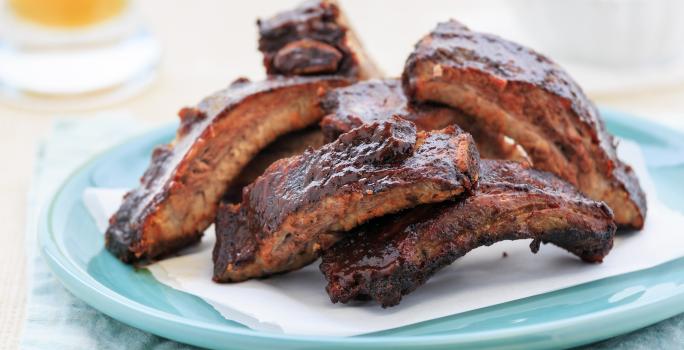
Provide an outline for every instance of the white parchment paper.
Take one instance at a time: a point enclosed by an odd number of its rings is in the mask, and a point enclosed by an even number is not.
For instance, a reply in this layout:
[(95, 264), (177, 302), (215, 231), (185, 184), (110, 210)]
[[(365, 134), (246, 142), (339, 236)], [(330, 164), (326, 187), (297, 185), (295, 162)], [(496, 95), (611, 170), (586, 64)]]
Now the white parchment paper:
[[(652, 267), (684, 256), (684, 215), (670, 209), (658, 200), (638, 145), (623, 140), (619, 148), (620, 157), (634, 167), (647, 194), (649, 208), (645, 228), (639, 232), (621, 235), (616, 238), (614, 249), (602, 264), (587, 264), (559, 248), (545, 244), (537, 255), (530, 253), (529, 240), (497, 243), (493, 246), (478, 248), (441, 271), (426, 284), (404, 298), (399, 306), (384, 310), (374, 303), (347, 305), (335, 305), (330, 302), (324, 289), (325, 281), (318, 269), (318, 262), (298, 271), (264, 280), (255, 280), (234, 284), (216, 284), (211, 281), (212, 268), (211, 253), (215, 238), (213, 228), (208, 229), (201, 244), (184, 252), (178, 257), (167, 259), (150, 266), (149, 269), (157, 280), (176, 289), (198, 296), (210, 304), (226, 318), (243, 324), (254, 329), (292, 334), (350, 336), (390, 329), (549, 292), (608, 277)], [(89, 188), (84, 194), (84, 201), (100, 230), (104, 233), (109, 216), (118, 208), (124, 189)]]

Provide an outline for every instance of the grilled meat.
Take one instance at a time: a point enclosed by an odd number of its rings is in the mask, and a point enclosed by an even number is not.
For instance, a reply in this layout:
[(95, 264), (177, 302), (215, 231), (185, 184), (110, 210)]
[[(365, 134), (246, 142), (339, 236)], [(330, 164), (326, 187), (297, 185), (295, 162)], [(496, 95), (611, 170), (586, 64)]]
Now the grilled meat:
[(262, 174), (271, 164), (280, 159), (302, 154), (308, 149), (316, 149), (325, 144), (325, 137), (319, 127), (316, 126), (292, 132), (281, 136), (259, 153), (247, 164), (236, 178), (231, 182), (231, 186), (223, 196), (224, 201), (232, 203), (239, 203), (242, 198), (242, 190)]
[(234, 282), (297, 269), (314, 261), (321, 251), (329, 247), (342, 237), (343, 233), (371, 219), (421, 204), (444, 201), (474, 188), (478, 177), (479, 157), (471, 136), (452, 126), (440, 131), (428, 132), (417, 132), (414, 124), (398, 117), (384, 122), (364, 125), (340, 136), (336, 141), (298, 156), (280, 160), (270, 166), (265, 173), (243, 191), (243, 199), (240, 205), (224, 205), (219, 210), (216, 226), (217, 241), (214, 251), (214, 280), (220, 282)]
[(313, 0), (304, 3), (293, 10), (282, 12), (269, 19), (257, 21), (260, 36), (258, 49), (264, 54), (264, 64), (269, 75), (310, 75), (337, 74), (356, 79), (365, 79), (382, 76), (380, 72), (363, 48), (336, 2), (332, 0)]
[(515, 144), (507, 139), (501, 134), (493, 133), (473, 122), (473, 117), (467, 115), (454, 108), (425, 104), (409, 104), (398, 79), (375, 79), (360, 82), (343, 88), (335, 89), (328, 93), (322, 102), (323, 108), (328, 114), (321, 122), (321, 126), (328, 140), (334, 140), (341, 134), (361, 125), (386, 120), (394, 116), (399, 116), (415, 123), (419, 130), (437, 130), (453, 124), (460, 126), (465, 126), (464, 130), (472, 135), (482, 158), (515, 160), (523, 162), (529, 162), (524, 152)]
[(130, 263), (153, 259), (173, 252), (198, 241), (206, 228), (212, 223), (219, 200), (230, 184), (254, 155), (282, 134), (308, 126), (319, 121), (323, 113), (319, 106), (319, 99), (328, 89), (347, 84), (347, 80), (338, 77), (316, 78), (295, 77), (291, 78), (275, 78), (260, 82), (251, 82), (240, 79), (227, 88), (203, 100), (197, 107), (183, 109), (180, 113), (181, 123), (174, 141), (155, 150), (149, 167), (141, 179), (141, 185), (126, 195), (120, 208), (110, 219), (110, 225), (105, 235), (106, 247), (122, 261)]
[(536, 253), (541, 242), (556, 244), (588, 262), (600, 262), (611, 250), (616, 227), (610, 209), (603, 203), (587, 199), (572, 186), (549, 173), (528, 169), (517, 162), (482, 160), (478, 188), (475, 194), (457, 201), (426, 205), (374, 220), (352, 231), (341, 241), (325, 252), (320, 267), (328, 282), (326, 289), (332, 301), (345, 303), (353, 299), (374, 299), (384, 307), (397, 305), (403, 296), (411, 292), (424, 283), (439, 270), (478, 246), (488, 246), (503, 240), (532, 239), (531, 250)]
[(437, 25), (434, 31), (419, 41), (406, 63), (403, 79), (404, 87), (411, 100), (445, 104), (457, 108), (474, 117), (481, 128), (510, 137), (523, 147), (536, 168), (554, 173), (577, 187), (590, 198), (607, 202), (614, 212), (616, 222), (623, 227), (641, 229), (646, 213), (646, 201), (633, 170), (617, 158), (613, 137), (607, 132), (596, 108), (567, 73), (547, 58), (527, 48), (493, 35), (474, 32), (454, 20)]

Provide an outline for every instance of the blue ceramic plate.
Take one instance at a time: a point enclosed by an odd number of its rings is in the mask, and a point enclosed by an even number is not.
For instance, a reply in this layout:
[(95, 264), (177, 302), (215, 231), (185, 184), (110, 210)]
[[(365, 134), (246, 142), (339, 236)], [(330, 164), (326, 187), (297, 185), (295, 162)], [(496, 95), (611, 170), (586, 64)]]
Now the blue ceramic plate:
[[(520, 348), (529, 349), (574, 346), (596, 341), (640, 328), (675, 315), (684, 311), (684, 258), (651, 269), (605, 279), (558, 291), (379, 333), (354, 337), (327, 337), (293, 336), (255, 331), (222, 318), (213, 308), (197, 297), (177, 291), (159, 283), (145, 270), (136, 270), (119, 262), (103, 249), (103, 237), (97, 230), (81, 200), (82, 191), (89, 186), (120, 187), (133, 187), (146, 166), (153, 146), (170, 141), (174, 134), (176, 126), (169, 126), (130, 140), (98, 156), (74, 173), (58, 192), (42, 216), (40, 227), (40, 241), (42, 253), (56, 275), (73, 294), (105, 313), (127, 324), (170, 339), (203, 347), (239, 349), (271, 348), (300, 349), (304, 348), (353, 349), (363, 348), (386, 349), (450, 348), (457, 346), (484, 348)], [(647, 121), (612, 111), (603, 111), (609, 130), (618, 136), (636, 141), (642, 146), (661, 198), (671, 207), (684, 212), (684, 188), (681, 184), (684, 172), (684, 135)]]

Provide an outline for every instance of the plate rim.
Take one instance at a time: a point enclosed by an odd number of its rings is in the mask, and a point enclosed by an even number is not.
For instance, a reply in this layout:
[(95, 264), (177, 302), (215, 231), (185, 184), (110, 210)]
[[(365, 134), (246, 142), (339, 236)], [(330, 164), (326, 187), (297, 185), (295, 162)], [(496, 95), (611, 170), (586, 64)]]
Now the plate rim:
[[(572, 338), (540, 340), (535, 344), (521, 342), (527, 346), (581, 345), (635, 330), (684, 312), (684, 293), (645, 303), (630, 303), (603, 310), (537, 324), (512, 326), (508, 328), (448, 334), (406, 335), (365, 335), (353, 337), (296, 335), (259, 331), (226, 324), (222, 325), (199, 320), (192, 320), (154, 308), (127, 298), (99, 282), (78, 266), (61, 248), (52, 226), (54, 209), (60, 199), (67, 195), (66, 190), (71, 185), (75, 185), (75, 180), (103, 158), (115, 153), (128, 144), (144, 137), (158, 137), (169, 132), (173, 125), (163, 125), (134, 135), (98, 153), (71, 172), (51, 196), (47, 206), (43, 207), (39, 216), (38, 237), (39, 251), (52, 271), (70, 292), (96, 309), (126, 324), (160, 336), (195, 345), (206, 346), (207, 342), (188, 333), (188, 337), (173, 332), (173, 328), (180, 326), (187, 332), (191, 329), (198, 333), (219, 332), (214, 336), (233, 337), (247, 337), (261, 341), (280, 341), (295, 342), (299, 345), (318, 346), (322, 344), (352, 347), (362, 345), (382, 348), (393, 346), (407, 347), (416, 346), (465, 345), (490, 346), (520, 342), (522, 337), (533, 335), (547, 334), (562, 328), (582, 328), (589, 332)], [(671, 140), (684, 139), (684, 132), (676, 131), (659, 123), (616, 110), (601, 108), (601, 114), (609, 120), (618, 115), (622, 122), (650, 124), (652, 133), (658, 133)], [(612, 277), (623, 276), (650, 270), (646, 269)], [(614, 326), (606, 328), (607, 323)]]

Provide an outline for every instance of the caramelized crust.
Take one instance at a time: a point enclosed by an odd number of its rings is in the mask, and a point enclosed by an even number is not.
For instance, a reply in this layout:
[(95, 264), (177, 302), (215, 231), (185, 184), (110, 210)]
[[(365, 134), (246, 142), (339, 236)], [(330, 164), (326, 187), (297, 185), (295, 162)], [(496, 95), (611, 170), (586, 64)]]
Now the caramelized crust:
[(320, 122), (327, 139), (331, 141), (335, 139), (341, 134), (361, 125), (387, 120), (393, 116), (399, 116), (415, 123), (418, 129), (427, 131), (441, 129), (453, 124), (463, 127), (465, 131), (472, 135), (477, 145), (481, 158), (504, 159), (529, 162), (524, 152), (519, 149), (515, 143), (506, 140), (505, 135), (493, 133), (473, 122), (474, 118), (463, 113), (457, 109), (427, 104), (409, 104), (398, 79), (374, 79), (360, 82), (343, 88), (334, 89), (327, 94), (322, 103), (324, 109), (328, 115)]
[(317, 149), (325, 144), (325, 137), (319, 127), (314, 126), (305, 129), (292, 132), (281, 136), (256, 155), (242, 170), (238, 176), (231, 182), (231, 186), (223, 196), (224, 201), (230, 203), (239, 203), (242, 198), (242, 190), (262, 174), (273, 163), (278, 160), (302, 154), (308, 149)]
[(554, 173), (574, 185), (591, 198), (604, 201), (614, 210), (616, 223), (620, 226), (639, 229), (643, 226), (646, 210), (645, 196), (632, 169), (617, 158), (613, 137), (607, 132), (596, 108), (567, 73), (547, 58), (527, 48), (493, 35), (474, 32), (454, 20), (437, 25), (436, 29), (420, 41), (407, 61), (403, 77), (404, 86), (411, 99), (416, 101), (441, 103), (460, 109), (476, 118), (475, 123), (487, 130), (509, 136), (524, 148), (536, 168)]
[(220, 208), (216, 225), (217, 243), (214, 249), (214, 281), (233, 282), (297, 269), (315, 260), (321, 251), (339, 240), (343, 233), (371, 219), (421, 204), (444, 201), (474, 188), (478, 177), (479, 157), (471, 136), (452, 126), (440, 131), (430, 132), (417, 132), (413, 123), (399, 118), (394, 118), (385, 122), (364, 125), (340, 136), (337, 140), (316, 150), (307, 151), (303, 155), (280, 160), (270, 166), (262, 176), (244, 190), (241, 205), (227, 205)]
[(530, 246), (533, 252), (538, 251), (540, 243), (552, 243), (567, 250), (587, 262), (600, 262), (611, 251), (615, 229), (611, 211), (603, 202), (595, 202), (586, 198), (570, 185), (548, 173), (528, 169), (519, 163), (489, 160), (483, 160), (481, 164), (480, 179), (476, 193), (457, 202), (424, 205), (398, 214), (376, 219), (354, 230), (343, 240), (324, 252), (320, 268), (328, 282), (326, 289), (332, 301), (345, 303), (353, 299), (374, 299), (384, 307), (397, 305), (402, 297), (426, 282), (437, 271), (479, 246), (488, 246), (503, 240), (533, 239)]
[(258, 49), (264, 54), (264, 65), (269, 75), (309, 75), (334, 74), (347, 76), (356, 79), (367, 79), (383, 75), (365, 52), (335, 0), (311, 0), (292, 10), (282, 12), (269, 19), (257, 21), (260, 36)]
[(338, 77), (318, 78), (296, 78), (275, 78), (260, 82), (250, 82), (244, 79), (240, 79), (227, 88), (203, 100), (197, 107), (184, 109), (180, 111), (181, 123), (174, 141), (155, 150), (149, 167), (143, 176), (139, 187), (126, 194), (120, 208), (110, 219), (110, 225), (106, 232), (105, 239), (107, 249), (124, 262), (130, 263), (153, 259), (173, 252), (199, 240), (203, 232), (213, 221), (219, 200), (230, 184), (253, 156), (279, 136), (293, 130), (301, 129), (319, 121), (323, 114), (319, 106), (319, 99), (329, 89), (347, 84), (347, 80)]

